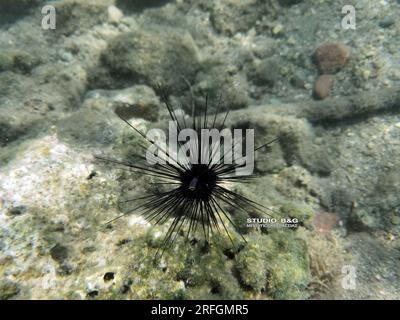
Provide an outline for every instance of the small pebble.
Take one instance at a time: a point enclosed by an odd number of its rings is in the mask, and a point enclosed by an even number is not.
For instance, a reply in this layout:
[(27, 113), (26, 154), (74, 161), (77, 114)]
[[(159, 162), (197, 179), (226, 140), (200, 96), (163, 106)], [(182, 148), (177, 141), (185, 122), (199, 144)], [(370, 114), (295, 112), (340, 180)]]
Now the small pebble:
[(367, 81), (370, 77), (371, 72), (369, 70), (365, 69), (363, 70), (362, 71), (362, 76), (365, 81)]
[(108, 11), (109, 21), (113, 23), (118, 23), (121, 19), (123, 16), (123, 15), (122, 11), (115, 6), (113, 5), (112, 5), (108, 7)]
[(296, 44), (296, 41), (294, 37), (290, 36), (287, 41), (288, 44), (292, 45)]
[(272, 31), (273, 35), (279, 35), (283, 33), (283, 26), (281, 24), (277, 24), (273, 29)]
[(24, 206), (16, 206), (18, 207), (13, 207), (8, 210), (6, 214), (9, 216), (18, 216), (24, 214), (26, 211), (26, 207)]
[(340, 43), (328, 43), (322, 45), (316, 49), (314, 55), (315, 61), (321, 74), (331, 74), (335, 73), (341, 69), (347, 62), (350, 56), (350, 52), (348, 48), (344, 45)]
[(124, 294), (128, 293), (131, 289), (131, 286), (133, 282), (131, 279), (127, 279), (129, 280), (124, 281), (123, 285), (120, 290), (121, 293)]
[(331, 89), (333, 85), (333, 77), (329, 75), (322, 75), (317, 78), (317, 79), (314, 85), (313, 93), (316, 98), (322, 100), (329, 96)]
[(391, 217), (391, 221), (393, 225), (399, 225), (400, 223), (400, 217), (396, 215), (394, 215)]
[(57, 244), (50, 250), (50, 254), (53, 259), (54, 260), (60, 263), (62, 263), (68, 256), (68, 250), (66, 247), (59, 244)]
[(386, 16), (383, 20), (379, 22), (379, 26), (383, 28), (388, 28), (392, 26), (393, 24), (394, 26), (395, 20), (393, 16)]

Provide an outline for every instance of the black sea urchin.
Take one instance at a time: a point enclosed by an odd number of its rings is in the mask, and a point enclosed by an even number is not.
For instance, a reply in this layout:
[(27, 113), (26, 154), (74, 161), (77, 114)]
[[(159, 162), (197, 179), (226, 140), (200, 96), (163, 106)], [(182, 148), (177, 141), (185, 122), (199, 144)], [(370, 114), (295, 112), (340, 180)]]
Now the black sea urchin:
[[(190, 120), (183, 116), (179, 118), (169, 102), (166, 93), (160, 88), (162, 99), (168, 110), (171, 119), (176, 125), (178, 135), (186, 129), (191, 129), (197, 138), (184, 142), (178, 140), (178, 146), (185, 151), (178, 156), (172, 156), (169, 149), (162, 144), (150, 138), (136, 128), (125, 119), (120, 118), (136, 132), (147, 145), (139, 145), (143, 150), (142, 154), (134, 155), (140, 160), (136, 162), (127, 162), (95, 156), (99, 160), (122, 166), (126, 170), (157, 178), (156, 185), (162, 185), (169, 189), (122, 201), (122, 203), (136, 203), (128, 211), (108, 222), (108, 224), (128, 214), (136, 212), (155, 224), (164, 223), (171, 218), (172, 222), (163, 241), (161, 253), (175, 241), (179, 231), (183, 226), (187, 226), (186, 240), (200, 228), (208, 244), (210, 237), (210, 233), (224, 229), (229, 238), (233, 241), (224, 222), (223, 216), (237, 229), (229, 212), (225, 209), (225, 205), (246, 211), (250, 209), (264, 211), (269, 209), (229, 189), (226, 184), (247, 182), (255, 176), (251, 174), (241, 174), (239, 169), (245, 167), (242, 161), (229, 161), (228, 157), (240, 149), (240, 154), (245, 139), (241, 136), (228, 146), (226, 137), (217, 142), (202, 134), (205, 130), (221, 132), (225, 127), (225, 123), (230, 110), (224, 112), (222, 121), (218, 120), (221, 103), (220, 95), (215, 114), (208, 116), (208, 100), (206, 96), (204, 106), (201, 110), (192, 103), (192, 116)], [(157, 163), (155, 155), (148, 157), (150, 148), (162, 155)], [(277, 140), (276, 138), (257, 148), (252, 145), (253, 153)], [(219, 149), (223, 149), (222, 153), (215, 151)]]

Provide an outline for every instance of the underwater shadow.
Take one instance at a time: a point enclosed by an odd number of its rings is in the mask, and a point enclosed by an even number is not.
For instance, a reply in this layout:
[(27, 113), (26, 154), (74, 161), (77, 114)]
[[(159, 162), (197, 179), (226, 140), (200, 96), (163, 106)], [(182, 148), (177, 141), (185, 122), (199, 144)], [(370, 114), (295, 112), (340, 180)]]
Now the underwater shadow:
[(16, 1), (0, 0), (0, 29), (4, 26), (6, 27), (16, 22), (20, 19), (24, 17), (31, 12), (32, 8), (36, 7), (45, 2), (42, 0), (20, 1)]
[(351, 117), (342, 118), (336, 119), (325, 119), (314, 121), (309, 121), (314, 125), (321, 126), (327, 129), (333, 128), (339, 126), (346, 127), (354, 125), (365, 121), (369, 119), (369, 118), (387, 116), (398, 115), (400, 111), (400, 105), (395, 105), (391, 107), (384, 110), (378, 110), (370, 111), (365, 113), (352, 115)]
[(145, 10), (145, 9), (159, 7), (166, 5), (171, 0), (117, 0), (116, 2), (116, 6), (124, 11), (134, 13), (139, 13)]

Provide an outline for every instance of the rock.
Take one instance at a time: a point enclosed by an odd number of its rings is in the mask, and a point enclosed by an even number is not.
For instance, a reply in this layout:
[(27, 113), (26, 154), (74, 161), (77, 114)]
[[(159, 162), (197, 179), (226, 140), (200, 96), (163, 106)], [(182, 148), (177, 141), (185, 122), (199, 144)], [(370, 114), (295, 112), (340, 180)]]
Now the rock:
[(364, 70), (361, 70), (361, 75), (363, 79), (363, 80), (367, 81), (370, 77), (371, 73), (371, 71), (366, 69), (362, 69)]
[(62, 245), (58, 244), (55, 245), (55, 246), (51, 248), (50, 253), (51, 257), (56, 261), (59, 263), (63, 263), (68, 257), (68, 248)]
[(3, 51), (3, 49), (0, 53), (0, 72), (7, 70), (22, 73), (28, 73), (36, 66), (40, 63), (40, 58), (31, 55), (27, 52), (19, 51), (20, 50), (8, 51), (9, 50)]
[(290, 80), (290, 84), (291, 83), (293, 87), (301, 89), (305, 89), (306, 85), (306, 81), (304, 80), (302, 75), (298, 74), (294, 74)]
[(108, 7), (108, 13), (109, 21), (113, 23), (118, 23), (121, 19), (123, 16), (123, 15), (122, 11), (117, 8), (117, 7), (112, 5)]
[(332, 87), (334, 82), (332, 76), (330, 75), (324, 75), (326, 74), (319, 76), (314, 84), (313, 93), (316, 98), (322, 100), (329, 96)]
[(126, 119), (129, 119), (134, 117), (141, 118), (151, 121), (156, 121), (158, 118), (160, 103), (159, 99), (152, 88), (144, 85), (138, 85), (120, 90), (95, 90), (87, 93), (83, 106), (93, 109), (93, 108), (104, 109), (104, 108), (111, 109), (118, 115)]
[[(255, 130), (255, 132), (265, 132), (266, 136), (257, 144), (262, 144), (262, 141), (269, 141), (275, 137), (279, 137), (279, 143), (273, 143), (271, 146), (271, 153), (267, 155), (276, 169), (282, 170), (282, 161), (287, 164), (283, 167), (299, 164), (311, 172), (324, 176), (329, 176), (334, 166), (333, 162), (329, 153), (324, 151), (324, 148), (314, 142), (315, 136), (309, 123), (305, 120), (279, 116), (275, 116), (269, 113), (270, 109), (265, 108), (266, 112), (260, 112), (260, 109), (253, 109), (254, 113), (247, 109), (235, 111), (231, 111), (226, 124), (233, 128), (250, 128)], [(280, 146), (276, 150), (275, 146)]]
[(380, 223), (379, 218), (375, 217), (375, 216), (368, 212), (368, 210), (362, 208), (360, 209), (356, 208), (349, 217), (347, 227), (349, 231), (354, 232), (370, 231), (378, 228)]
[(16, 206), (18, 207), (13, 207), (8, 210), (7, 213), (8, 216), (19, 216), (25, 213), (27, 209), (25, 206)]
[(120, 288), (120, 292), (121, 294), (125, 294), (129, 292), (131, 290), (131, 286), (133, 282), (132, 280), (128, 279), (124, 281), (122, 287)]
[[(189, 245), (184, 233), (177, 235), (173, 249), (168, 249), (163, 253), (162, 267), (154, 266), (154, 256), (161, 245), (170, 224), (155, 225), (153, 229), (135, 214), (119, 219), (109, 228), (101, 228), (107, 221), (121, 214), (117, 204), (121, 196), (129, 195), (130, 191), (146, 194), (145, 186), (149, 183), (148, 179), (136, 174), (123, 175), (119, 170), (94, 164), (89, 156), (94, 150), (60, 142), (55, 135), (32, 139), (22, 144), (7, 166), (0, 167), (0, 196), (1, 202), (27, 206), (32, 214), (24, 214), (16, 219), (2, 218), (1, 234), (6, 234), (0, 242), (10, 250), (0, 250), (0, 262), (7, 258), (7, 251), (21, 253), (14, 256), (11, 265), (3, 267), (7, 271), (13, 270), (16, 265), (21, 272), (14, 277), (32, 299), (81, 298), (133, 299), (146, 298), (170, 299), (175, 298), (207, 298), (214, 297), (222, 299), (267, 298), (284, 299), (305, 298), (309, 295), (306, 288), (310, 278), (307, 247), (298, 237), (299, 230), (279, 230), (264, 235), (255, 230), (249, 232), (248, 242), (240, 252), (232, 250), (244, 243), (228, 222), (227, 227), (234, 242), (223, 232), (214, 238), (216, 242), (211, 249), (204, 251), (204, 241)], [(271, 197), (262, 187), (255, 185), (262, 199)], [(112, 148), (110, 157), (117, 157), (117, 149), (125, 144), (121, 141)], [(304, 209), (299, 206), (298, 210), (290, 210), (290, 216), (300, 214), (304, 216)], [(160, 241), (149, 244), (149, 235), (154, 232)], [(95, 169), (98, 173), (95, 179), (87, 180), (88, 175)], [(124, 275), (129, 275), (133, 282), (124, 282)], [(177, 280), (178, 274), (185, 274), (184, 281)], [(4, 215), (5, 207), (0, 205), (0, 216)], [(113, 280), (103, 281), (111, 278), (110, 272), (115, 273)], [(123, 239), (132, 239), (118, 246)], [(244, 289), (242, 280), (250, 287)], [(80, 126), (82, 132), (88, 128)], [(254, 269), (254, 265), (259, 266), (259, 270)], [(88, 112), (86, 105), (82, 110)], [(86, 249), (93, 245), (93, 250)], [(56, 261), (49, 264), (49, 259)]]
[[(267, 291), (275, 299), (303, 299), (307, 297), (304, 289), (310, 281), (310, 276), (308, 250), (304, 240), (292, 241), (284, 237), (294, 237), (288, 234), (284, 236), (278, 232), (273, 232), (267, 237), (261, 236), (253, 233), (247, 236), (248, 244), (245, 248), (238, 253), (236, 261), (238, 273), (243, 284), (248, 288), (254, 292), (258, 292)], [(291, 253), (281, 253), (283, 248)], [(271, 260), (272, 256), (274, 261)]]
[(297, 219), (302, 226), (309, 227), (312, 225), (314, 220), (315, 220), (314, 211), (311, 206), (310, 206), (306, 204), (301, 204), (297, 203), (287, 202), (282, 205), (280, 210), (283, 216), (283, 217), (288, 218)]
[(13, 297), (19, 293), (20, 292), (20, 288), (18, 284), (12, 281), (8, 280), (0, 280), (0, 300), (7, 300)]
[[(248, 89), (247, 91), (248, 85), (246, 79), (239, 74), (233, 76), (228, 74), (226, 70), (226, 65), (222, 64), (222, 65), (213, 66), (198, 73), (195, 79), (195, 84), (192, 89), (197, 105), (203, 106), (204, 104), (206, 94), (207, 94), (210, 102), (209, 111), (211, 113), (215, 112), (218, 104), (219, 97), (221, 94), (221, 107), (220, 112), (224, 110), (228, 107), (232, 110), (246, 108), (249, 104)], [(187, 114), (191, 114), (191, 109), (190, 96), (189, 99), (183, 104), (186, 109)]]
[(279, 79), (280, 70), (279, 69), (279, 62), (280, 62), (278, 58), (267, 58), (257, 63), (255, 62), (250, 71), (251, 76), (251, 80), (257, 85), (264, 86), (273, 87)]
[(272, 34), (275, 36), (278, 36), (283, 34), (284, 32), (284, 28), (282, 24), (277, 24), (277, 26), (276, 24), (272, 30)]
[(190, 34), (183, 30), (161, 27), (152, 27), (122, 34), (114, 39), (109, 45), (108, 49), (102, 54), (102, 61), (105, 66), (115, 77), (127, 79), (134, 83), (141, 83), (153, 86), (157, 83), (161, 83), (167, 85), (174, 93), (187, 87), (186, 83), (181, 79), (183, 77), (190, 81), (194, 76), (199, 67), (199, 59), (197, 47)]
[(42, 133), (44, 128), (49, 128), (48, 121), (58, 117), (62, 117), (64, 112), (69, 109), (75, 109), (81, 104), (81, 96), (85, 89), (86, 81), (86, 74), (80, 65), (63, 66), (56, 64), (46, 64), (34, 68), (29, 75), (9, 71), (4, 72), (0, 72), (0, 103), (2, 111), (0, 119), (0, 146), (4, 146), (20, 138), (28, 133), (32, 136), (39, 132)]
[(0, 122), (0, 147), (2, 147), (6, 145), (10, 142), (17, 139), (18, 137), (22, 135), (26, 132), (26, 128), (18, 128), (17, 126), (13, 126), (10, 122), (11, 122), (11, 119), (1, 119)]
[(331, 74), (335, 73), (341, 69), (347, 62), (350, 56), (350, 52), (348, 48), (344, 45), (340, 43), (328, 43), (322, 45), (315, 50), (314, 57), (316, 63), (321, 74)]
[[(59, 121), (57, 128), (58, 137), (62, 140), (77, 145), (81, 145), (93, 147), (95, 145), (107, 145), (113, 142), (116, 137), (116, 128), (111, 124), (117, 122), (118, 118), (116, 117), (111, 118), (107, 117), (107, 113), (102, 112), (96, 109), (91, 109), (83, 108), (73, 113), (69, 116)], [(81, 128), (85, 128), (85, 130), (81, 130)]]
[(395, 24), (395, 18), (392, 16), (386, 16), (383, 20), (379, 22), (379, 26), (382, 28), (389, 28)]
[[(291, 129), (291, 132), (281, 137), (280, 143), (286, 163), (292, 165), (299, 163), (305, 168), (312, 173), (316, 173), (321, 176), (329, 176), (332, 170), (333, 164), (328, 153), (323, 151), (323, 148), (313, 143), (313, 134), (308, 124), (302, 121), (295, 120), (297, 121), (289, 122), (295, 129)], [(286, 125), (289, 124), (282, 121), (282, 125), (288, 126)]]
[(214, 28), (217, 32), (231, 36), (239, 32), (244, 32), (254, 27), (255, 21), (267, 16), (271, 13), (274, 13), (274, 9), (269, 3), (260, 1), (250, 0), (232, 1), (218, 0), (213, 2), (207, 1), (202, 1), (202, 7), (210, 13), (210, 20)]
[(391, 220), (390, 220), (393, 225), (399, 225), (400, 223), (400, 216), (396, 215), (392, 215)]
[(106, 0), (94, 1), (92, 0), (83, 2), (83, 1), (70, 0), (57, 3), (54, 4), (57, 14), (57, 26), (54, 34), (68, 36), (77, 31), (81, 32), (103, 22), (107, 21), (109, 17), (108, 12), (108, 4), (112, 4), (112, 1)]

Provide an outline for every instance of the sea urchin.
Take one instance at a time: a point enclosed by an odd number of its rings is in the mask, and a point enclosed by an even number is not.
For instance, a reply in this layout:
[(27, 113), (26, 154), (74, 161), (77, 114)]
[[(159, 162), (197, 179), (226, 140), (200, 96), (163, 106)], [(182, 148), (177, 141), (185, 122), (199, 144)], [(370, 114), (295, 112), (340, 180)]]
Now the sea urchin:
[[(206, 96), (203, 108), (199, 109), (192, 102), (192, 116), (190, 120), (181, 115), (179, 120), (177, 114), (170, 104), (166, 92), (159, 88), (163, 102), (166, 106), (172, 121), (176, 127), (178, 137), (188, 129), (192, 135), (189, 141), (177, 141), (179, 149), (178, 153), (173, 155), (171, 149), (166, 147), (165, 143), (158, 142), (143, 133), (133, 126), (127, 119), (120, 118), (129, 126), (143, 139), (142, 149), (143, 153), (136, 155), (139, 160), (134, 162), (114, 160), (100, 156), (94, 156), (99, 160), (118, 165), (126, 170), (157, 178), (156, 185), (163, 185), (167, 190), (151, 193), (144, 196), (120, 201), (125, 204), (135, 204), (126, 212), (108, 222), (108, 224), (130, 213), (138, 213), (145, 217), (147, 221), (157, 224), (173, 219), (163, 241), (161, 255), (175, 240), (180, 229), (187, 226), (186, 240), (200, 228), (208, 244), (211, 233), (224, 230), (233, 243), (227, 227), (224, 222), (224, 217), (237, 229), (226, 206), (246, 211), (250, 209), (263, 211), (267, 208), (230, 189), (229, 184), (247, 182), (256, 176), (252, 174), (240, 172), (246, 164), (237, 157), (232, 161), (232, 154), (241, 154), (243, 145), (248, 137), (253, 137), (252, 149), (253, 155), (252, 159), (254, 168), (254, 152), (273, 143), (276, 139), (254, 149), (254, 134), (248, 136), (246, 131), (246, 138), (235, 135), (233, 139), (229, 139), (230, 128), (225, 128), (225, 124), (229, 110), (224, 113), (222, 121), (218, 120), (221, 103), (220, 95), (215, 114), (208, 116), (208, 97)], [(221, 132), (225, 129), (225, 134), (223, 138), (214, 140), (203, 132)], [(166, 142), (172, 144), (171, 137)]]

